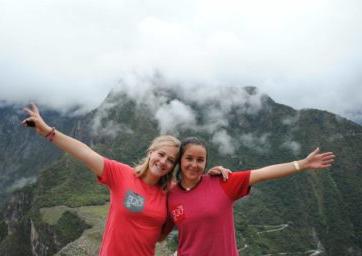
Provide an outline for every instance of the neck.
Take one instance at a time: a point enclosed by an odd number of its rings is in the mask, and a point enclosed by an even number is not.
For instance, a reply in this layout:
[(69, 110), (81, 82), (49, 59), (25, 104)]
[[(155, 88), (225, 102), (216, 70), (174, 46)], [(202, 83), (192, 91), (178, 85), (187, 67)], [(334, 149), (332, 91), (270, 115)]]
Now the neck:
[(147, 184), (152, 186), (157, 184), (160, 178), (160, 177), (152, 175), (148, 170), (147, 170), (145, 174), (146, 175), (143, 175), (141, 179)]
[(190, 190), (196, 186), (199, 182), (201, 179), (201, 175), (200, 177), (194, 180), (190, 180), (183, 178), (182, 178), (181, 182), (181, 186), (186, 190)]

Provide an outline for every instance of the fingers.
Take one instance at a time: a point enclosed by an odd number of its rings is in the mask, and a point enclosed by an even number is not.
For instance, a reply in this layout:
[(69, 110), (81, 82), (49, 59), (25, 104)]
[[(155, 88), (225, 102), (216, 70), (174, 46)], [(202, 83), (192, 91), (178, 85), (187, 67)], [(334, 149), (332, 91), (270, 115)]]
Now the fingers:
[(39, 110), (35, 103), (32, 102), (31, 105), (32, 108), (35, 113), (39, 114)]
[(309, 154), (309, 156), (313, 156), (317, 155), (320, 151), (320, 149), (318, 146), (314, 151)]
[(25, 119), (20, 123), (23, 125), (27, 127), (33, 127), (37, 126), (35, 124), (35, 122), (32, 117), (30, 117)]
[(316, 159), (327, 160), (335, 158), (335, 156), (333, 152), (328, 152), (320, 153), (319, 154), (320, 150), (319, 148), (316, 148), (313, 152), (308, 155), (307, 159), (311, 159), (309, 160)]
[(35, 127), (36, 126), (34, 121), (30, 120), (26, 120), (25, 123), (27, 126), (31, 127)]
[(323, 164), (330, 164), (334, 162), (334, 159), (330, 159), (329, 160), (325, 160), (324, 159)]
[(332, 154), (333, 155), (327, 155), (322, 157), (323, 160), (328, 160), (336, 158), (336, 156)]
[(214, 167), (210, 170), (213, 174), (218, 175), (222, 175), (222, 171), (223, 167), (221, 166), (216, 166)]
[(27, 114), (31, 115), (29, 116), (33, 115), (33, 111), (27, 107), (23, 108), (23, 109), (26, 113), (27, 111)]
[(224, 181), (226, 181), (227, 180), (229, 175), (231, 172), (232, 171), (221, 166), (216, 166), (212, 168), (208, 171), (209, 176), (210, 175), (222, 175)]
[(31, 103), (29, 107), (24, 107), (23, 110), (27, 112), (30, 115), (39, 114), (39, 110), (35, 103)]
[(21, 122), (24, 126), (35, 127), (35, 122), (30, 118), (26, 118), (28, 119), (25, 119)]
[(221, 173), (221, 169), (220, 171), (219, 167), (214, 167), (208, 170), (208, 172), (209, 175), (220, 175)]
[(36, 125), (36, 121), (38, 114), (39, 116), (39, 111), (37, 107), (34, 103), (31, 103), (29, 107), (24, 107), (23, 109), (29, 116), (29, 117), (25, 119), (21, 122), (24, 126), (31, 127), (35, 127)]
[(335, 156), (332, 152), (327, 152), (319, 155), (320, 158), (319, 158), (323, 164), (330, 164), (334, 162)]
[(328, 168), (332, 166), (331, 164), (326, 164), (322, 165), (322, 168)]
[(323, 156), (326, 155), (334, 155), (334, 153), (332, 152), (326, 152), (319, 154)]
[(223, 177), (223, 180), (226, 181), (227, 180), (229, 175), (231, 172), (231, 170), (224, 168), (222, 168), (221, 173)]

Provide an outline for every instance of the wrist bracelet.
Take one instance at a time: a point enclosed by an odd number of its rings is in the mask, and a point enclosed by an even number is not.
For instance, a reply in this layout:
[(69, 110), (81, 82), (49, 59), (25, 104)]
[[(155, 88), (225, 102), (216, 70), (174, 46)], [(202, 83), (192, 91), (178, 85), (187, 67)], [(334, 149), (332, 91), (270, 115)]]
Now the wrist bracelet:
[(55, 127), (52, 127), (51, 131), (45, 136), (46, 139), (50, 141), (52, 141), (55, 135)]
[(300, 167), (299, 163), (297, 161), (293, 161), (293, 164), (296, 170), (299, 171), (300, 171), (301, 168)]

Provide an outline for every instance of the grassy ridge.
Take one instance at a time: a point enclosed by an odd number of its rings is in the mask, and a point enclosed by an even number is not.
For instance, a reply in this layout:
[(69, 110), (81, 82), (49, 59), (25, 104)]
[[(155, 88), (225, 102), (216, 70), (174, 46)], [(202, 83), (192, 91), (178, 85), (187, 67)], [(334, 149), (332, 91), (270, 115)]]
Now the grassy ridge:
[[(362, 192), (362, 147), (362, 127), (325, 111), (309, 110), (296, 111), (267, 99), (263, 108), (258, 114), (248, 114), (237, 108), (231, 110), (228, 116), (228, 126), (222, 128), (234, 139), (234, 152), (226, 155), (221, 154), (217, 145), (211, 143), (213, 135), (202, 130), (184, 129), (178, 133), (179, 137), (198, 136), (207, 141), (209, 150), (208, 161), (209, 166), (222, 165), (234, 170), (252, 169), (271, 164), (302, 158), (315, 147), (320, 146), (322, 150), (331, 150), (337, 154), (337, 162), (330, 170), (304, 173), (280, 180), (258, 185), (253, 188), (250, 197), (240, 200), (235, 207), (235, 220), (238, 244), (241, 255), (259, 255), (285, 253), (291, 255), (309, 255), (315, 253), (334, 256), (347, 255), (359, 255), (362, 247), (362, 201), (360, 196)], [(108, 190), (97, 184), (94, 176), (76, 161), (66, 155), (42, 172), (37, 183), (32, 189), (32, 209), (24, 213), (22, 227), (18, 231), (29, 232), (29, 220), (31, 220), (47, 250), (60, 255), (92, 255), (100, 242), (105, 212), (105, 204), (108, 200)], [(123, 104), (116, 105), (106, 111), (100, 122), (106, 124), (111, 121), (124, 127), (113, 137), (100, 133), (89, 139), (96, 150), (106, 156), (130, 164), (134, 163), (143, 156), (148, 144), (158, 133), (157, 124), (149, 110), (119, 95), (123, 100)], [(5, 236), (4, 226), (0, 224), (1, 248), (14, 248), (22, 233), (17, 238)], [(169, 245), (161, 245), (159, 255), (170, 253), (175, 245), (171, 239)], [(196, 109), (198, 121), (203, 122), (208, 109)], [(93, 112), (78, 125), (91, 129), (87, 125), (96, 113)], [(289, 146), (294, 142), (299, 146), (299, 150), (283, 147), (286, 141)], [(249, 144), (242, 135), (248, 135), (252, 140)], [(83, 226), (78, 230), (72, 230), (71, 226)], [(60, 235), (61, 239), (53, 239), (55, 233)]]

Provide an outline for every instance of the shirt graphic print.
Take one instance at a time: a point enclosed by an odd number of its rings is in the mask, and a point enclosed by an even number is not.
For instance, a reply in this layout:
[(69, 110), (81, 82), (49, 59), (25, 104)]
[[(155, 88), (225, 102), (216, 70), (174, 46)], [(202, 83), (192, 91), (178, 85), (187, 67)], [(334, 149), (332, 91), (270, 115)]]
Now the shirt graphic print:
[(139, 212), (143, 211), (144, 207), (144, 198), (140, 195), (132, 191), (127, 191), (124, 201), (124, 207), (128, 209), (133, 212)]
[(184, 208), (182, 204), (180, 204), (176, 206), (171, 208), (171, 215), (174, 222), (174, 223), (178, 223), (177, 224), (181, 222), (185, 217)]

